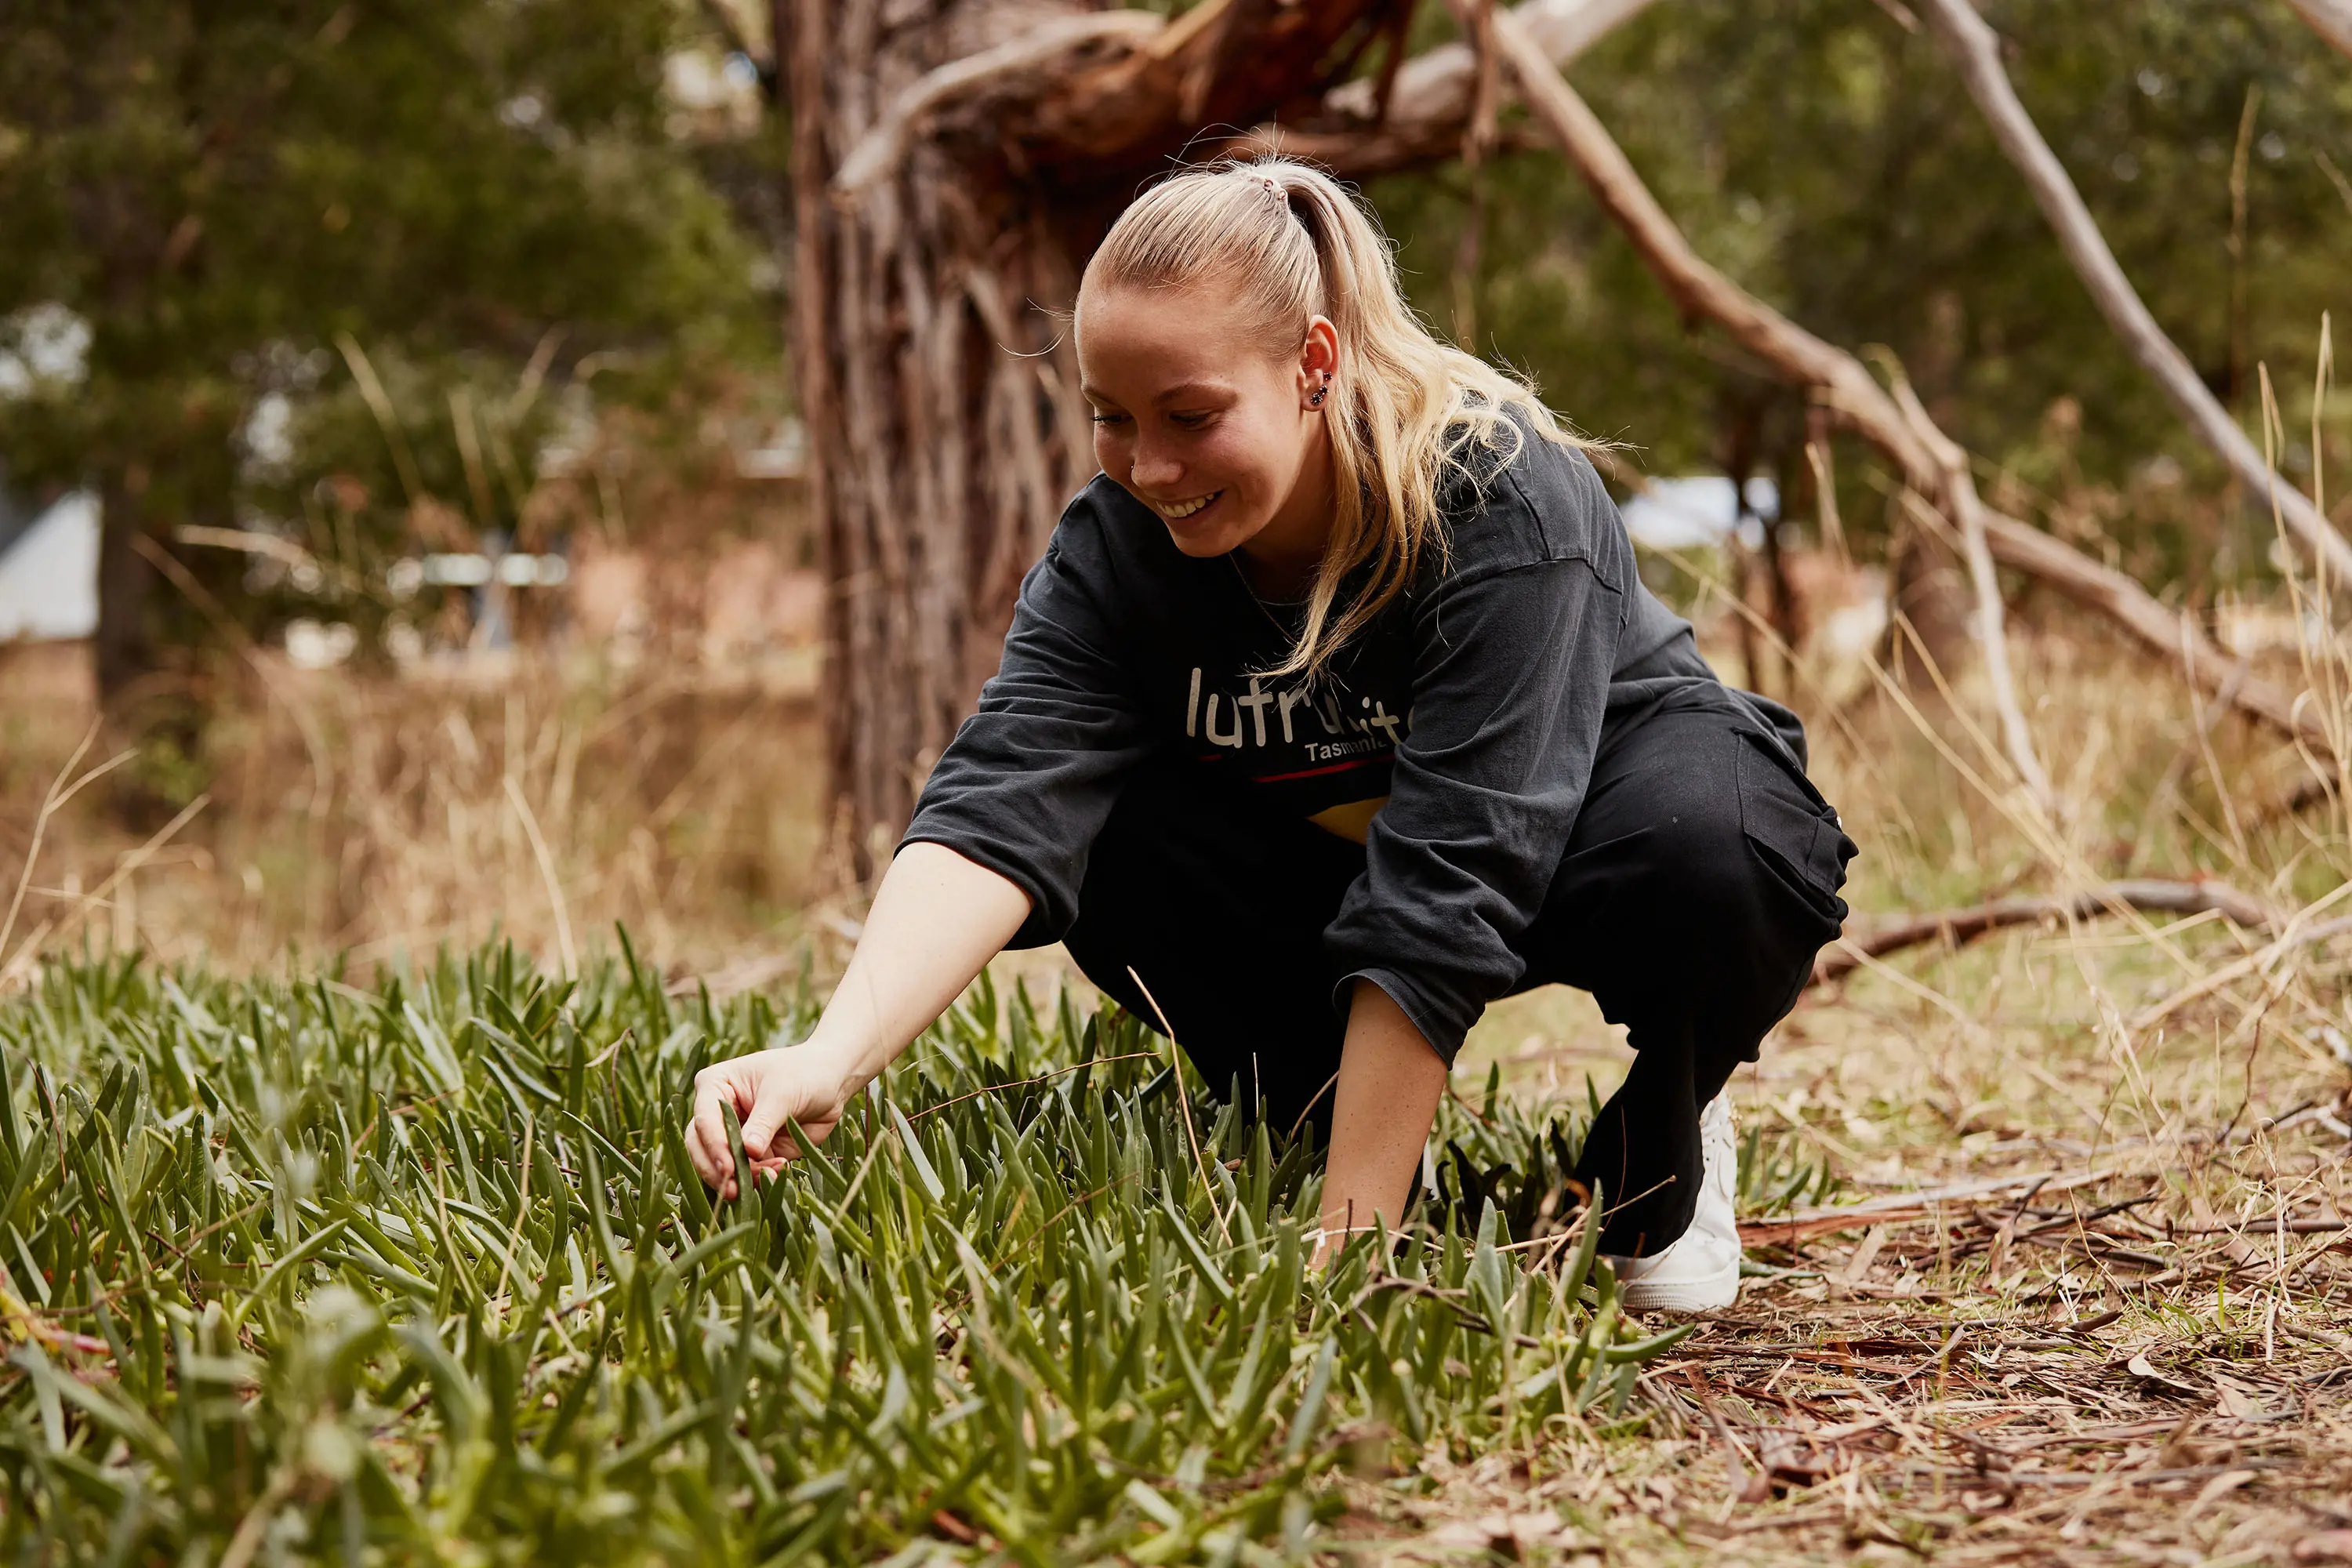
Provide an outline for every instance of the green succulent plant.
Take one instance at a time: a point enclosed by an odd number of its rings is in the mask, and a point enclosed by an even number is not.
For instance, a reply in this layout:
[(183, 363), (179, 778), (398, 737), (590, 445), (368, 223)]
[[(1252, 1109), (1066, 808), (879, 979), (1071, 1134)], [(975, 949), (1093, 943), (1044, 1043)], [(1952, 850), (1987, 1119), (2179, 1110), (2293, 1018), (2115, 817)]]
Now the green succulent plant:
[[(492, 947), (362, 992), (334, 977), (235, 980), (108, 959), (55, 965), (0, 1009), (0, 1294), (9, 1358), (0, 1382), (0, 1539), (22, 1561), (788, 1563), (1003, 1552), (1020, 1562), (1259, 1560), (1303, 1552), (1338, 1503), (1333, 1468), (1537, 1442), (1559, 1422), (1637, 1426), (1640, 1364), (1675, 1339), (1627, 1322), (1589, 1226), (1555, 1205), (1545, 1241), (1513, 1249), (1508, 1197), (1549, 1184), (1568, 1147), (1552, 1126), (1543, 1172), (1465, 1212), (1441, 1202), (1395, 1237), (1358, 1237), (1325, 1272), (1311, 1267), (1319, 1154), (1186, 1086), (1159, 1041), (1114, 1008), (1087, 1018), (979, 985), (868, 1093), (817, 1152), (739, 1202), (713, 1205), (678, 1135), (692, 1075), (709, 1060), (804, 1033), (811, 998), (675, 999), (623, 943), (622, 956), (564, 984)], [(1495, 1106), (1485, 1126), (1449, 1107), (1440, 1142), (1507, 1165)]]

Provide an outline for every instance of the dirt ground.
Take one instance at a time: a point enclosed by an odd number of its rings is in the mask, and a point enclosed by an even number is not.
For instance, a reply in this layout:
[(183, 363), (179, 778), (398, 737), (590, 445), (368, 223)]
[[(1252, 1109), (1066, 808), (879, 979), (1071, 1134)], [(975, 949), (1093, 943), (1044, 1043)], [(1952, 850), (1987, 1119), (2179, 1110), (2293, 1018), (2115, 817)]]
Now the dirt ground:
[[(1844, 1180), (1832, 1204), (1744, 1227), (1759, 1277), (1644, 1377), (1655, 1437), (1568, 1434), (1539, 1458), (1431, 1456), (1417, 1476), (1355, 1480), (1351, 1556), (1370, 1560), (1808, 1561), (2216, 1564), (2352, 1563), (2352, 1163), (2347, 1160), (2352, 1065), (2333, 1032), (2316, 1045), (2267, 1032), (2217, 1057), (2215, 1031), (2187, 1031), (2120, 1062), (2100, 1042), (2082, 953), (2062, 938), (2027, 933), (2007, 943), (1811, 998), (1732, 1088), (1744, 1124), (1800, 1128)], [(1550, 991), (1496, 1008), (1465, 1057), (1472, 1079), (1499, 1060), (1522, 1091), (1541, 1094), (1621, 1074), (1624, 1047), (1580, 995)], [(1948, 1013), (1948, 996), (2028, 991), (2043, 983), (2032, 1004)], [(2105, 972), (2111, 1002), (2126, 977)]]

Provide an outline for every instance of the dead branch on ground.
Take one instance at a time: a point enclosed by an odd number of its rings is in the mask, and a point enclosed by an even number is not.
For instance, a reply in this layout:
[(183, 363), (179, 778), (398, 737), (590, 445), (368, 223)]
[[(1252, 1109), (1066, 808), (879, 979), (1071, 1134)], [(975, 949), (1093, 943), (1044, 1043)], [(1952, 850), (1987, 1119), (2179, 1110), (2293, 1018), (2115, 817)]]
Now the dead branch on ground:
[(2189, 915), (2217, 911), (2246, 931), (2269, 931), (2279, 923), (2276, 915), (2258, 900), (2221, 883), (2156, 880), (2116, 881), (2068, 896), (2026, 895), (1997, 900), (1977, 906), (1901, 918), (1858, 936), (1848, 936), (1819, 955), (1808, 986), (1818, 986), (1840, 978), (1869, 961), (1937, 941), (1956, 948), (2001, 929), (2057, 920), (2085, 920), (2127, 909), (2143, 912)]

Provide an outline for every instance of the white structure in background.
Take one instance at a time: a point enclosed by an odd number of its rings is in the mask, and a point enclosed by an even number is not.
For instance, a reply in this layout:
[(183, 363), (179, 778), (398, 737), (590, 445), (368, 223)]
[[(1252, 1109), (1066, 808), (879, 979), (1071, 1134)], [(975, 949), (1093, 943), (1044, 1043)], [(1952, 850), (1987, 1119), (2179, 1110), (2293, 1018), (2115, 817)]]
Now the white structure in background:
[[(29, 518), (18, 496), (0, 482), (0, 641), (79, 639), (94, 634), (98, 619), (99, 501), (90, 492), (70, 492)], [(19, 400), (41, 391), (66, 392), (84, 379), (91, 335), (89, 324), (59, 304), (43, 302), (0, 319), (0, 402)]]
[(806, 476), (806, 435), (804, 424), (796, 417), (785, 417), (775, 426), (759, 447), (737, 452), (737, 472), (740, 478), (751, 479), (798, 479)]
[(0, 641), (77, 639), (90, 637), (97, 628), (99, 611), (97, 578), (100, 538), (100, 503), (90, 492), (78, 491), (60, 498), (11, 542), (0, 545)]
[(1646, 490), (1629, 499), (1620, 510), (1634, 543), (1652, 549), (1671, 550), (1719, 546), (1734, 534), (1751, 549), (1762, 545), (1764, 523), (1779, 519), (1780, 500), (1774, 480), (1754, 477), (1747, 481), (1744, 510), (1730, 479), (1720, 475), (1653, 479)]
[(308, 618), (299, 618), (289, 621), (284, 630), (284, 645), (289, 662), (304, 669), (324, 669), (345, 662), (357, 649), (358, 639), (356, 628), (344, 622), (323, 622)]

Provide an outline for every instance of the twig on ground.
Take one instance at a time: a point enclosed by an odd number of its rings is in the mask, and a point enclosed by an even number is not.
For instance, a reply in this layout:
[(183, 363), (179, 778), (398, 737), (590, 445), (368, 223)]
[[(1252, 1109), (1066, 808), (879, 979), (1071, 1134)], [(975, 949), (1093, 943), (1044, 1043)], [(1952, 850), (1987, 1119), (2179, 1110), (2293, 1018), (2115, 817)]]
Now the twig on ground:
[(2000, 929), (2056, 920), (2084, 920), (2125, 907), (2143, 911), (2188, 915), (2217, 911), (2249, 931), (2275, 930), (2280, 920), (2258, 900), (2221, 883), (2133, 880), (2110, 883), (2072, 896), (2030, 895), (2000, 900), (1972, 907), (1899, 919), (1862, 935), (1843, 937), (1816, 961), (1811, 986), (1839, 979), (1870, 960), (1929, 942), (1943, 942), (1956, 948)]

